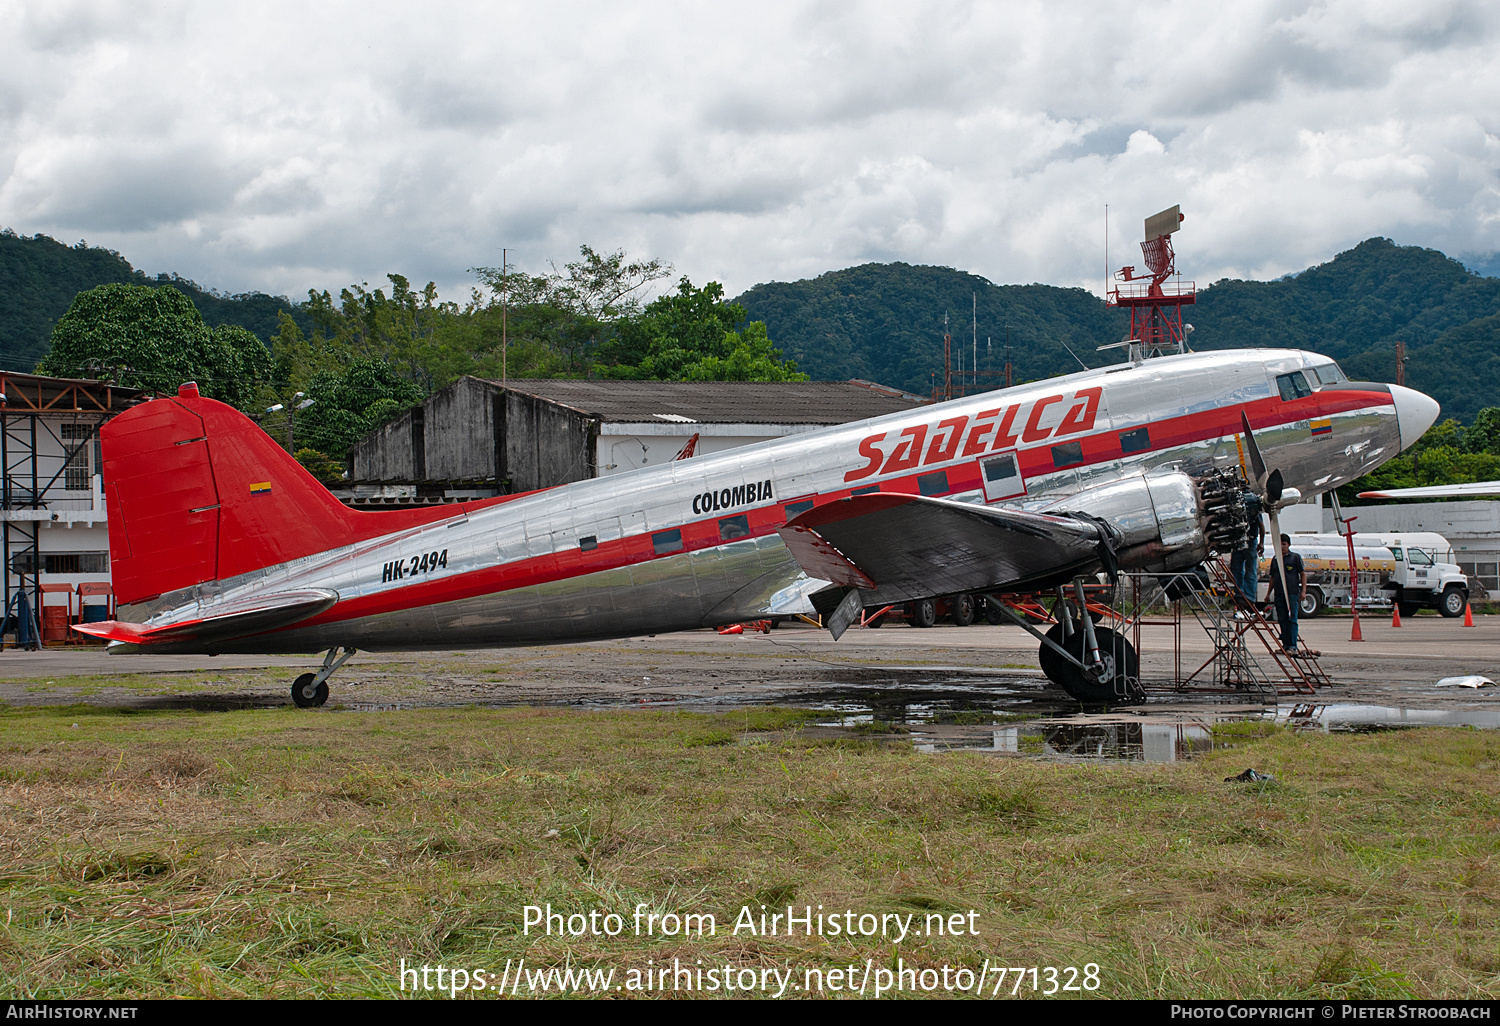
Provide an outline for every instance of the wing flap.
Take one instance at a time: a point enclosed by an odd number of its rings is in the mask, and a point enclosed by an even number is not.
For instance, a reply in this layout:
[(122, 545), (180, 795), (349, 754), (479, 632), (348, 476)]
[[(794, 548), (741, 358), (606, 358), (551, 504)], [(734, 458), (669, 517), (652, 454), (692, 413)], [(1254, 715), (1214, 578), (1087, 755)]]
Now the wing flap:
[(111, 641), (146, 646), (196, 641), (200, 642), (232, 639), (288, 626), (326, 610), (338, 601), (338, 592), (326, 589), (306, 589), (267, 595), (210, 608), (211, 615), (156, 625), (109, 621), (73, 625), (73, 629), (81, 633)]
[(870, 494), (820, 505), (793, 519), (779, 532), (791, 553), (809, 576), (870, 592), (868, 602), (883, 602), (997, 588), (1049, 586), (1100, 565), (1098, 527), (1072, 518), (905, 494)]

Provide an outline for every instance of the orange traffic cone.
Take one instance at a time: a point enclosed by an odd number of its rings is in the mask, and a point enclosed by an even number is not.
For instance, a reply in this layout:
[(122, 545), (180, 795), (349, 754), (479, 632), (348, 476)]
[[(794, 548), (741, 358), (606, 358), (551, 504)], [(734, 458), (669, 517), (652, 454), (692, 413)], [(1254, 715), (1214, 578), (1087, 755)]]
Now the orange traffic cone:
[(1465, 627), (1470, 627), (1474, 626), (1472, 611), (1470, 604), (1466, 602), (1464, 624)]
[(722, 629), (718, 631), (719, 635), (740, 635), (744, 633), (744, 626), (741, 624), (734, 624)]
[(1398, 628), (1402, 626), (1399, 609), (1399, 605), (1393, 607), (1393, 612), (1392, 627)]
[(1350, 642), (1362, 642), (1362, 633), (1358, 613), (1356, 609), (1353, 613), (1353, 620)]

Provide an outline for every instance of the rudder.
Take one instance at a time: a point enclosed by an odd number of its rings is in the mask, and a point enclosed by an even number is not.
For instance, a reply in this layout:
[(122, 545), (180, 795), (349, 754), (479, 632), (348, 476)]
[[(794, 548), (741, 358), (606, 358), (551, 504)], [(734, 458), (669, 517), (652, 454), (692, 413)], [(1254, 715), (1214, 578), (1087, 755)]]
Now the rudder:
[(124, 412), (104, 426), (101, 436), (111, 547), (113, 587), (121, 604), (130, 604), (213, 580), (222, 580), (356, 541), (353, 514), (253, 422), (228, 405), (200, 396), (194, 385), (183, 385), (177, 397), (152, 400)]

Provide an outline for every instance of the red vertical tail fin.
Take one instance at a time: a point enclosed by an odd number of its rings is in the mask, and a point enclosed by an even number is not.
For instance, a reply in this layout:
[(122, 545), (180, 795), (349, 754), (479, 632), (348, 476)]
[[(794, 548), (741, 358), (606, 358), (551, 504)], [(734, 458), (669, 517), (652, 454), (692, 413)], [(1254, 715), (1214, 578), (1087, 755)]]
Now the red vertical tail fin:
[(128, 604), (214, 580), (221, 580), (356, 541), (355, 515), (255, 424), (228, 405), (199, 396), (195, 386), (186, 385), (175, 398), (148, 401), (114, 418), (101, 430), (114, 586), (119, 602)]

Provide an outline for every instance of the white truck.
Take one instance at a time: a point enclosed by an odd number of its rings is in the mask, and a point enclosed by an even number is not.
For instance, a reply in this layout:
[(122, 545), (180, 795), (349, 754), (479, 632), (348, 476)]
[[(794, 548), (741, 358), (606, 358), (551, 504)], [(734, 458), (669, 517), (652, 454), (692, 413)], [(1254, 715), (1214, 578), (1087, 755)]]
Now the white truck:
[[(1354, 539), (1360, 608), (1388, 609), (1397, 605), (1404, 617), (1412, 615), (1422, 608), (1435, 608), (1445, 617), (1462, 616), (1468, 601), (1468, 579), (1453, 561), (1452, 545), (1440, 535), (1429, 532), (1376, 533), (1356, 532)], [(1326, 607), (1349, 608), (1350, 600), (1348, 545), (1345, 537), (1335, 534), (1294, 534), (1290, 549), (1302, 556), (1308, 579), (1307, 596), (1302, 600), (1300, 615), (1313, 618)], [(1269, 537), (1261, 565), (1268, 578), (1271, 552)]]

